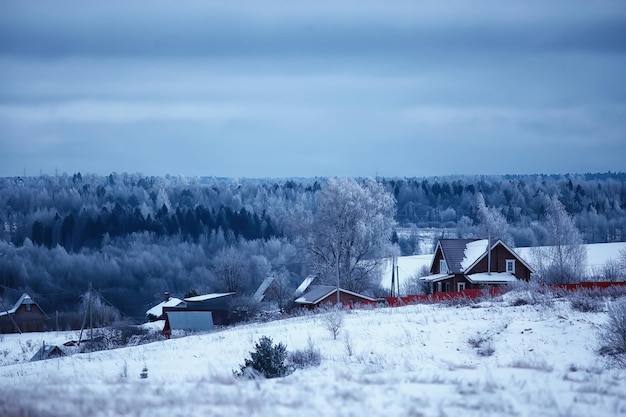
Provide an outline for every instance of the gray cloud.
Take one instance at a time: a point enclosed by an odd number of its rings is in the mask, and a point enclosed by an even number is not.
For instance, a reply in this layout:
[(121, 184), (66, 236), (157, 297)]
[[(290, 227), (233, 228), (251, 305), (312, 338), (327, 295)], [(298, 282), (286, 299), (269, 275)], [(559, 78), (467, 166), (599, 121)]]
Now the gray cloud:
[[(601, 171), (626, 169), (620, 155), (626, 154), (626, 6), (620, 1), (587, 2), (579, 1), (504, 3), (488, 0), (473, 2), (286, 1), (272, 0), (265, 2), (57, 2), (5, 2), (0, 4), (0, 146), (0, 176), (54, 170), (107, 172), (112, 170), (161, 174), (252, 176), (380, 175), (442, 175), (448, 173)], [(558, 157), (565, 151), (572, 157)]]

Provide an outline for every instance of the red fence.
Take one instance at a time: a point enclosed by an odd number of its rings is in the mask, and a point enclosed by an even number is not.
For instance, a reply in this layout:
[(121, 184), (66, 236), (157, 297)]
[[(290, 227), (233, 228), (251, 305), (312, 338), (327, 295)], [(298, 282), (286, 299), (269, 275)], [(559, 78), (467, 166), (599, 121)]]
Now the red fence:
[[(464, 299), (475, 299), (486, 296), (496, 296), (502, 294), (503, 290), (499, 287), (491, 287), (487, 289), (468, 289), (458, 292), (442, 292), (426, 295), (412, 295), (397, 297), (383, 297), (386, 302), (389, 306), (399, 306), (408, 304), (431, 303)], [(558, 289), (570, 291), (575, 291), (583, 289), (590, 290), (594, 289), (599, 290), (604, 290), (614, 287), (622, 287), (626, 288), (626, 282), (584, 282), (576, 284), (547, 284), (546, 286), (551, 289)]]

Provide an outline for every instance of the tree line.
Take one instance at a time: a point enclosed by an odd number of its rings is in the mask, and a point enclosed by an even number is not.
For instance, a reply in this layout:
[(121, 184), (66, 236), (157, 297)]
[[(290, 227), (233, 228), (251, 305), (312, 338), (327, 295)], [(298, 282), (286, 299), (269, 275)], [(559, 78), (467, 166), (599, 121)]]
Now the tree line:
[[(150, 177), (137, 174), (115, 173), (105, 176), (77, 173), (72, 175), (0, 178), (0, 278), (1, 294), (7, 301), (27, 291), (35, 295), (46, 311), (75, 309), (90, 282), (105, 298), (129, 315), (140, 316), (167, 291), (181, 295), (188, 292), (237, 291), (249, 297), (268, 275), (276, 276), (271, 293), (287, 295), (310, 273), (323, 273), (328, 281), (337, 275), (356, 290), (377, 294), (376, 279), (369, 267), (381, 252), (408, 255), (419, 253), (422, 228), (436, 228), (451, 237), (481, 237), (482, 227), (480, 200), (506, 222), (507, 240), (516, 246), (536, 246), (550, 242), (547, 197), (556, 196), (578, 228), (585, 243), (623, 240), (626, 223), (626, 173), (543, 176), (477, 176), (359, 179), (329, 183), (344, 197), (334, 204), (330, 197), (322, 205), (319, 200), (330, 181), (325, 178), (289, 179), (238, 179), (228, 178)], [(324, 237), (314, 231), (332, 236), (332, 221), (343, 206), (363, 194), (359, 185), (374, 192), (375, 198), (364, 197), (361, 204), (383, 212), (387, 220), (374, 228), (375, 215), (365, 222), (347, 216), (335, 226), (344, 234), (333, 237), (335, 247), (323, 247)], [(357, 237), (366, 240), (359, 245), (345, 246), (345, 242)], [(363, 251), (357, 258), (371, 262), (355, 264), (355, 250)], [(382, 244), (367, 246), (374, 233)]]

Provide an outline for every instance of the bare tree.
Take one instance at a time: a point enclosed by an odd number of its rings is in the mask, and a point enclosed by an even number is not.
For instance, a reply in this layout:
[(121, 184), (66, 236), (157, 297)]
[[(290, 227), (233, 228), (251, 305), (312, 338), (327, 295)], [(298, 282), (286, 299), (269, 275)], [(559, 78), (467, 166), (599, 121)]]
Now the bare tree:
[(228, 247), (221, 250), (213, 257), (212, 264), (212, 268), (216, 284), (219, 290), (231, 292), (238, 292), (242, 291), (248, 287), (245, 265), (246, 261), (244, 257), (235, 247)]

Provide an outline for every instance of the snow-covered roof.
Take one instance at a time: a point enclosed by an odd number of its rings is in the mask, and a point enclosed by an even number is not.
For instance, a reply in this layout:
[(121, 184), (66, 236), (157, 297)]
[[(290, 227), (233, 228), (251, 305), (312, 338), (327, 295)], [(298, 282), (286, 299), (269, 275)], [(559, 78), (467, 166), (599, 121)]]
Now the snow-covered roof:
[(214, 299), (228, 296), (233, 295), (236, 293), (234, 292), (229, 292), (227, 293), (215, 293), (207, 294), (196, 296), (185, 298), (184, 299), (185, 302), (200, 302)]
[[(295, 300), (296, 303), (301, 304), (316, 304), (333, 293), (336, 292), (337, 288), (336, 286), (330, 286), (320, 285), (318, 286), (314, 286), (308, 291), (300, 297)], [(375, 301), (375, 299), (353, 292), (339, 288), (340, 292), (346, 294), (354, 296), (371, 301)]]
[(488, 239), (475, 240), (477, 241), (470, 242), (465, 245), (464, 257), (461, 263), (461, 270), (465, 271), (473, 264), (484, 254), (487, 252), (489, 241)]
[(179, 299), (175, 297), (171, 297), (167, 301), (163, 301), (155, 306), (151, 308), (146, 312), (146, 317), (151, 315), (157, 317), (161, 317), (163, 313), (163, 307), (175, 307), (183, 303), (183, 300)]
[(253, 296), (253, 299), (257, 301), (257, 302), (261, 302), (263, 299), (265, 295), (265, 293), (274, 280), (275, 279), (275, 275), (270, 275), (263, 281), (256, 291)]
[(303, 294), (317, 277), (316, 275), (308, 275), (297, 288), (294, 293), (294, 297), (297, 297)]
[(17, 310), (22, 304), (37, 304), (28, 294), (24, 293), (23, 293), (18, 300), (11, 309), (7, 310), (0, 311), (0, 316), (6, 315), (9, 314), (14, 314)]
[(496, 272), (488, 273), (481, 273), (471, 274), (466, 276), (469, 281), (474, 284), (495, 284), (511, 282), (516, 282), (517, 278), (513, 274), (506, 272)]
[(454, 277), (452, 276), (454, 275), (443, 273), (441, 274), (434, 274), (419, 278), (419, 280), (422, 280), (428, 282), (435, 282)]

